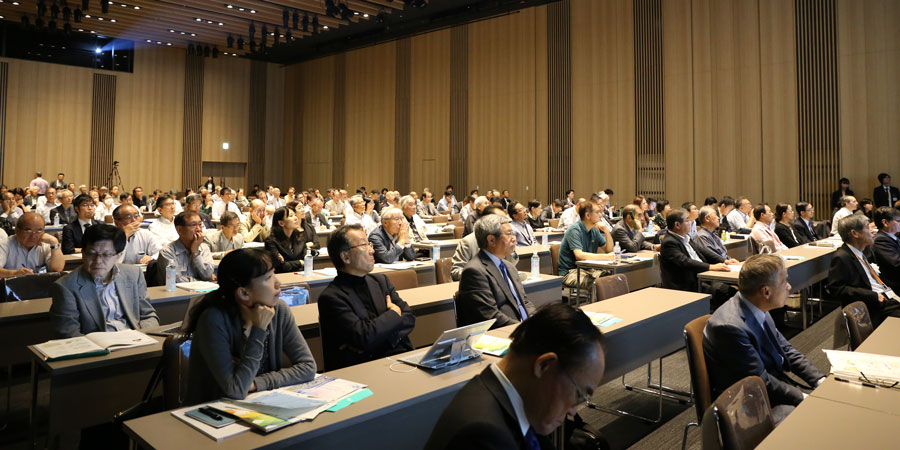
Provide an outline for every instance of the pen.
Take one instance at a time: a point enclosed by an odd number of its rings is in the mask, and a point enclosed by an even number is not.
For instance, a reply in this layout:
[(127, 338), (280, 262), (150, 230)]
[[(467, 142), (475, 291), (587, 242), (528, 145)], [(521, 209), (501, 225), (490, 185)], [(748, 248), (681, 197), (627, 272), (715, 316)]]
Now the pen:
[(217, 414), (208, 407), (204, 407), (199, 409), (199, 412), (213, 419), (214, 420), (218, 421), (222, 420), (222, 416), (221, 416)]

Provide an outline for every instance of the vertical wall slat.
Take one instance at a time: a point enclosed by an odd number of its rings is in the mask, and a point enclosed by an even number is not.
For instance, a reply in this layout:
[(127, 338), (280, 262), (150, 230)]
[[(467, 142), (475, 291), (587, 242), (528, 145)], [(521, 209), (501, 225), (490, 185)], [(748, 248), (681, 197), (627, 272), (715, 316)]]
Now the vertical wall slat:
[(570, 0), (564, 0), (548, 5), (547, 23), (548, 81), (549, 87), (548, 110), (548, 137), (549, 141), (548, 156), (548, 200), (564, 197), (565, 191), (572, 188), (572, 95), (571, 54), (571, 9)]
[(339, 53), (334, 58), (334, 97), (333, 120), (332, 177), (332, 183), (335, 187), (344, 188), (345, 180), (346, 126), (346, 53)]
[(112, 184), (113, 180), (108, 179), (114, 161), (116, 76), (112, 75), (95, 73), (93, 77), (90, 160), (90, 180), (93, 185), (107, 185)]
[(249, 92), (249, 112), (247, 162), (247, 184), (246, 189), (255, 184), (271, 184), (270, 180), (264, 180), (266, 156), (266, 100), (267, 62), (253, 60), (250, 65)]
[(457, 199), (462, 200), (468, 191), (468, 77), (468, 25), (462, 25), (451, 28), (450, 57), (450, 124), (449, 175), (450, 183), (454, 186)]
[(663, 86), (662, 6), (660, 0), (634, 0), (634, 53), (635, 75), (635, 127), (636, 193), (657, 198), (665, 198), (665, 158), (663, 104), (664, 99)]
[(395, 117), (394, 180), (394, 188), (401, 192), (410, 192), (411, 150), (410, 144), (411, 104), (411, 38), (397, 40), (396, 47), (397, 56), (396, 61)]
[(0, 182), (6, 184), (6, 180), (3, 180), (5, 168), (5, 153), (6, 131), (7, 106), (8, 92), (8, 63), (4, 62), (0, 62)]
[(204, 82), (204, 58), (186, 54), (184, 97), (183, 141), (182, 150), (182, 187), (193, 187), (201, 183), (202, 157), (203, 88)]

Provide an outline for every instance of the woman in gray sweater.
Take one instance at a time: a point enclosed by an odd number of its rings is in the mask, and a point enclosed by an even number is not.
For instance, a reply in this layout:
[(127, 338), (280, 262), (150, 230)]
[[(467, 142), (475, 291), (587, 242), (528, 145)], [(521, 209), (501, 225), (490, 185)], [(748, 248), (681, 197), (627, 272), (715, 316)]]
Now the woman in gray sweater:
[[(308, 381), (316, 375), (316, 365), (309, 349), (297, 326), (288, 306), (279, 299), (280, 287), (269, 256), (262, 250), (240, 249), (231, 252), (222, 259), (218, 269), (218, 289), (206, 295), (191, 311), (187, 331), (194, 336), (190, 355), (187, 401), (192, 404), (223, 398), (243, 399), (250, 393)], [(282, 353), (290, 362), (290, 366), (282, 367)]]

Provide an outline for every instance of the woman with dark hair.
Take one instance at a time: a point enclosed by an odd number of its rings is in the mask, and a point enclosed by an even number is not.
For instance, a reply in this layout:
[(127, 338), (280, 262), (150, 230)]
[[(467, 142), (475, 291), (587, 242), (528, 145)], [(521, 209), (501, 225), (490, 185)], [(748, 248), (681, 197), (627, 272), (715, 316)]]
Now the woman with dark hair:
[(211, 192), (214, 192), (216, 186), (212, 176), (209, 176), (203, 186), (205, 188)]
[(795, 214), (792, 206), (787, 203), (778, 203), (774, 211), (776, 223), (774, 231), (780, 240), (789, 248), (798, 247), (801, 243), (793, 227), (793, 222), (795, 218)]
[(848, 178), (841, 177), (839, 181), (839, 189), (833, 192), (831, 198), (831, 202), (832, 212), (837, 210), (842, 207), (841, 200), (844, 196), (853, 196), (855, 195), (850, 188), (850, 182)]
[[(218, 268), (218, 289), (205, 295), (191, 310), (185, 332), (192, 335), (193, 342), (190, 354), (187, 399), (190, 405), (220, 398), (243, 399), (250, 393), (308, 381), (316, 375), (316, 364), (288, 306), (280, 298), (280, 284), (275, 276), (271, 261), (265, 252), (255, 249), (241, 249), (230, 252), (223, 258)], [(284, 368), (282, 355), (286, 356), (291, 365)]]
[[(284, 207), (275, 210), (272, 220), (271, 232), (265, 241), (265, 248), (272, 260), (276, 273), (281, 273), (303, 270), (303, 261), (307, 248), (314, 248), (317, 242), (314, 230), (303, 217), (298, 217), (294, 210)], [(313, 250), (313, 256), (317, 254), (317, 250)]]

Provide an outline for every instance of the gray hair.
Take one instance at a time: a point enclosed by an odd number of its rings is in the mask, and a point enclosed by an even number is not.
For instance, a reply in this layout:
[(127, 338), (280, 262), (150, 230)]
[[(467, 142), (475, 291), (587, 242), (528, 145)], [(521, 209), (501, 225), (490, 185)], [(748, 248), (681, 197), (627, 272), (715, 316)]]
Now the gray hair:
[(479, 249), (486, 249), (488, 246), (488, 236), (499, 236), (502, 231), (502, 225), (512, 222), (510, 218), (504, 215), (498, 214), (490, 214), (482, 217), (475, 223), (474, 232)]
[(364, 201), (361, 195), (353, 195), (348, 201), (352, 207)]
[(847, 195), (847, 196), (842, 197), (840, 201), (841, 205), (841, 206), (845, 206), (851, 202), (851, 200), (855, 200), (855, 198), (856, 197)]
[(415, 206), (416, 200), (416, 199), (410, 195), (408, 195), (401, 198), (400, 203), (401, 208), (406, 206), (407, 203), (412, 202)]
[(388, 219), (392, 219), (393, 217), (397, 217), (404, 218), (403, 213), (401, 209), (394, 207), (389, 207), (384, 210), (381, 215), (382, 222)]
[(186, 197), (185, 202), (186, 205), (190, 205), (192, 202), (197, 201), (201, 201), (202, 203), (202, 197), (198, 194), (191, 194)]
[(713, 215), (717, 215), (716, 210), (711, 206), (705, 206), (700, 209), (698, 217), (698, 223), (702, 225), (705, 221), (706, 217)]
[(851, 239), (851, 231), (861, 232), (864, 230), (868, 232), (867, 228), (870, 220), (863, 214), (854, 214), (849, 216), (848, 216), (839, 221), (838, 226), (838, 232), (841, 238), (845, 242), (849, 242)]
[(478, 209), (479, 206), (483, 205), (487, 205), (490, 203), (487, 198), (486, 196), (480, 196), (475, 199), (474, 204), (473, 203), (474, 208)]

